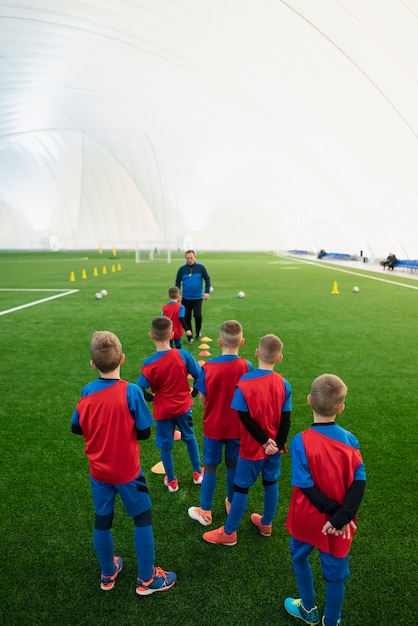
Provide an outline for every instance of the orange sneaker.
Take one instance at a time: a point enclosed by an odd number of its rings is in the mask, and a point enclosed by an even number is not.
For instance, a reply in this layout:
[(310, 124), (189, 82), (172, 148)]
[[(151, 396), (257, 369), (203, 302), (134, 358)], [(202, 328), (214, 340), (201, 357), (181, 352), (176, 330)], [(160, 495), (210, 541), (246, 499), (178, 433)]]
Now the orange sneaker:
[(252, 513), (254, 514), (251, 514), (251, 521), (259, 530), (259, 531), (262, 536), (271, 536), (272, 532), (272, 525), (265, 525), (261, 524), (262, 516), (256, 513)]
[(105, 591), (113, 589), (117, 577), (123, 566), (123, 562), (122, 558), (118, 556), (114, 556), (114, 560), (115, 570), (114, 574), (109, 576), (101, 574), (101, 589)]
[(190, 518), (195, 520), (204, 526), (209, 526), (212, 522), (212, 516), (211, 511), (206, 511), (198, 507), (190, 507), (188, 510), (188, 514)]
[(215, 544), (219, 544), (228, 546), (232, 546), (236, 545), (237, 541), (237, 533), (235, 532), (229, 535), (225, 533), (224, 526), (220, 527), (220, 528), (207, 532), (203, 534), (203, 538), (206, 542)]

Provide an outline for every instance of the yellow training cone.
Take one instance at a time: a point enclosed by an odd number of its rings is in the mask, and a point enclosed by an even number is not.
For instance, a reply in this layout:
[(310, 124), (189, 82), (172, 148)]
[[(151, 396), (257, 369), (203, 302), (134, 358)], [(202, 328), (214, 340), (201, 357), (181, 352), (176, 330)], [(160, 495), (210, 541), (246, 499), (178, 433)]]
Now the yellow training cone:
[(98, 276), (98, 272), (97, 267), (95, 267), (93, 272), (93, 276)]
[(207, 344), (205, 343), (201, 343), (203, 344), (199, 345), (199, 349), (206, 350), (207, 350), (211, 347)]
[(160, 461), (150, 468), (153, 473), (160, 474), (165, 474), (165, 470), (162, 462)]
[(211, 342), (212, 340), (212, 339), (206, 336), (202, 338), (202, 342)]
[(73, 270), (70, 274), (70, 282), (75, 282), (75, 275)]
[(118, 271), (121, 271), (121, 265), (122, 264), (118, 263), (117, 268)]
[(113, 263), (112, 266), (111, 271), (114, 272), (116, 271), (115, 265)]
[(107, 270), (106, 266), (104, 266), (102, 272), (105, 276), (107, 274)]
[(334, 281), (333, 286), (332, 292), (330, 293), (335, 294), (339, 294), (337, 281)]
[(88, 278), (87, 277), (85, 268), (84, 270), (83, 268), (81, 278), (84, 279)]

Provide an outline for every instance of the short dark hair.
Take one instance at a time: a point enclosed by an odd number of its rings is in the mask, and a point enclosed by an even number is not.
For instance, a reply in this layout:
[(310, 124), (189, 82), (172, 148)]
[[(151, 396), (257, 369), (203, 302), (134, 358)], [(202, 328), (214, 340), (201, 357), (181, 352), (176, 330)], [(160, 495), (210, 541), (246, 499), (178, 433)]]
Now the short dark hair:
[(171, 334), (172, 330), (172, 323), (171, 319), (165, 316), (157, 316), (152, 320), (151, 325), (151, 332), (155, 340), (159, 341), (163, 341), (169, 338)]

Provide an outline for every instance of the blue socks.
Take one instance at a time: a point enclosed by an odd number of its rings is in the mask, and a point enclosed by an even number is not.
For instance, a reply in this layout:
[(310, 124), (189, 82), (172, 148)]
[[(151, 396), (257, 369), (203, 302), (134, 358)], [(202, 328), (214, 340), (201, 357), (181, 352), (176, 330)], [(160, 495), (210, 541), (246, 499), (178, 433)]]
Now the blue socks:
[(115, 573), (114, 554), (114, 547), (112, 535), (110, 529), (104, 530), (100, 530), (94, 529), (94, 534), (93, 539), (94, 545), (101, 569), (102, 575), (111, 576)]
[(154, 550), (154, 540), (152, 526), (148, 525), (149, 526), (139, 527), (135, 526), (134, 535), (134, 542), (137, 560), (138, 570), (138, 577), (147, 582), (153, 575), (154, 557), (155, 559)]

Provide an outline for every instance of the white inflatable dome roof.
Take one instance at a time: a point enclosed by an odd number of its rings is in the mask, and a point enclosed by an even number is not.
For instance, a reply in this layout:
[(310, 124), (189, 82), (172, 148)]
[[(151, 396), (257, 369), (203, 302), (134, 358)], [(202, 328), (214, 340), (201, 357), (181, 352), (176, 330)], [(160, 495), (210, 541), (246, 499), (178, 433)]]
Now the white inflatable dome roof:
[(101, 246), (132, 247), (137, 242), (167, 242), (181, 248), (186, 240), (199, 250), (325, 250), (378, 257), (393, 251), (400, 258), (418, 258), (417, 224), (418, 194), (418, 10), (416, 0), (56, 0), (25, 0), (0, 4), (0, 249), (87, 249)]

